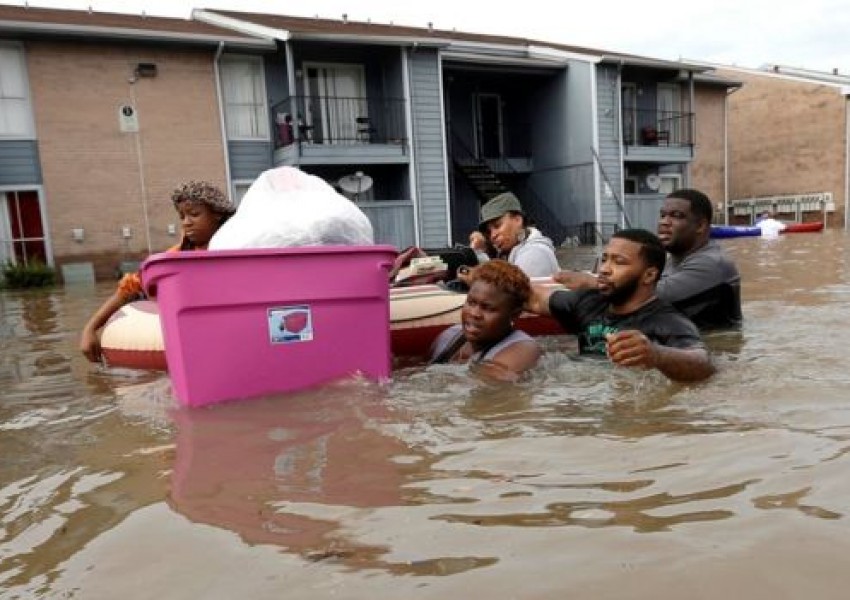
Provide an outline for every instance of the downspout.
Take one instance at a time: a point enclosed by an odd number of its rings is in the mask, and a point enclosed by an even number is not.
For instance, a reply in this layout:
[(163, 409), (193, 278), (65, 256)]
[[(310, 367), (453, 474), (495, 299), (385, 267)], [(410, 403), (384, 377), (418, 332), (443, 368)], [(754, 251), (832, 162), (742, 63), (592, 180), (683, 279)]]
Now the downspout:
[(848, 208), (850, 208), (850, 87), (846, 87), (842, 90), (845, 98), (845, 173), (844, 206), (844, 227), (847, 231), (849, 221), (848, 218)]
[(288, 40), (284, 42), (287, 76), (287, 83), (289, 90), (289, 96), (291, 100), (290, 110), (294, 113), (292, 116), (296, 125), (293, 132), (297, 143), (298, 153), (298, 161), (300, 164), (301, 146), (300, 148), (301, 134), (301, 128), (297, 126), (302, 117), (299, 112), (298, 100), (296, 95), (297, 89), (293, 53), (290, 42)]
[(224, 49), (224, 42), (220, 40), (214, 58), (214, 73), (216, 84), (216, 90), (219, 112), (220, 129), (222, 138), (224, 158), (225, 174), (227, 189), (226, 191), (228, 199), (233, 200), (231, 175), (228, 139), (225, 118), (223, 96), (219, 64), (220, 59)]
[(724, 199), (723, 203), (724, 209), (724, 224), (729, 226), (729, 176), (728, 172), (729, 166), (728, 122), (728, 114), (729, 96), (738, 91), (741, 87), (736, 87), (726, 91), (724, 99), (724, 109), (723, 114), (724, 118), (723, 129), (724, 161)]
[[(623, 60), (619, 60), (617, 70), (617, 78), (615, 104), (617, 107), (617, 118), (616, 122), (617, 132), (617, 139), (619, 143), (620, 183), (620, 198), (622, 199), (625, 210), (625, 176), (623, 128), (622, 84), (622, 72), (624, 64)], [(622, 226), (625, 226), (625, 212), (623, 212)]]
[(443, 83), (443, 68), (442, 55), (440, 50), (438, 50), (438, 92), (440, 111), (440, 124), (442, 136), (443, 175), (445, 178), (445, 199), (446, 221), (447, 227), (446, 236), (447, 246), (452, 244), (453, 231), (451, 198), (449, 177), (448, 154), (447, 141), (448, 133), (446, 129), (446, 110)]
[(403, 86), (405, 113), (405, 120), (407, 135), (407, 143), (409, 150), (409, 185), (412, 204), (414, 235), (414, 245), (421, 246), (421, 228), (418, 176), (417, 155), (415, 146), (412, 110), (412, 83), (410, 75), (410, 54), (416, 47), (415, 43), (412, 50), (401, 47)]
[(724, 96), (724, 107), (723, 114), (724, 118), (723, 127), (723, 133), (724, 187), (724, 197), (723, 201), (724, 219), (724, 224), (729, 226), (729, 177), (728, 172), (729, 162), (728, 155), (729, 151), (728, 138), (728, 119), (729, 91), (727, 90)]
[(592, 175), (593, 175), (595, 215), (596, 221), (601, 227), (602, 219), (601, 192), (601, 179), (599, 159), (599, 134), (598, 113), (597, 68), (597, 64), (593, 63), (590, 66), (591, 118), (591, 160), (594, 165)]
[(691, 187), (691, 180), (692, 164), (695, 153), (696, 131), (695, 123), (696, 117), (694, 75), (693, 71), (688, 71), (689, 89), (689, 105), (691, 114), (690, 123), (691, 159), (686, 166), (686, 187)]

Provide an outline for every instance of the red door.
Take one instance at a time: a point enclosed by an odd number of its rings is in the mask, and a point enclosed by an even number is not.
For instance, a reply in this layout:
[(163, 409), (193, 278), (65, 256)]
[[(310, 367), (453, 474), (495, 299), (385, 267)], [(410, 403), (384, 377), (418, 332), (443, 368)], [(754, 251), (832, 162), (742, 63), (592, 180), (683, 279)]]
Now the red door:
[(9, 261), (19, 264), (29, 264), (36, 260), (47, 264), (47, 256), (44, 229), (38, 194), (34, 189), (27, 191), (10, 191), (0, 195), (0, 231), (0, 263)]

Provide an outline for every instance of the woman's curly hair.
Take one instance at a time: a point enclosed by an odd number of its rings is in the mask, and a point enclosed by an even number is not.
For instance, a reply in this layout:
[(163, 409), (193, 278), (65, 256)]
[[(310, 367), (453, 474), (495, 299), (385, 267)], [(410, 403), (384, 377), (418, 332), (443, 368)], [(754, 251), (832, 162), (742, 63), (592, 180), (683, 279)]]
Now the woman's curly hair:
[(520, 268), (503, 260), (492, 260), (473, 269), (470, 273), (469, 282), (470, 286), (477, 281), (482, 281), (490, 284), (509, 295), (515, 308), (522, 308), (528, 301), (532, 293), (530, 279)]
[(177, 188), (172, 194), (172, 201), (176, 209), (180, 202), (201, 203), (207, 206), (214, 212), (227, 215), (233, 214), (236, 209), (232, 202), (219, 188), (208, 182), (204, 181), (190, 181)]

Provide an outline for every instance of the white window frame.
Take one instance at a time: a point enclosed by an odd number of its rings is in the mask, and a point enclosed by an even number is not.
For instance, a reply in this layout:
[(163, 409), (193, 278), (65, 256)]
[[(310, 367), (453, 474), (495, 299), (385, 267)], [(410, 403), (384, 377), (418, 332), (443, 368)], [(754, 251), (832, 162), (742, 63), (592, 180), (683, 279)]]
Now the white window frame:
[(43, 187), (39, 185), (5, 185), (0, 187), (0, 211), (4, 211), (0, 218), (0, 244), (8, 244), (7, 248), (12, 249), (11, 254), (7, 255), (7, 251), (0, 251), (0, 266), (6, 259), (16, 263), (16, 259), (12, 248), (11, 229), (8, 217), (7, 198), (6, 194), (16, 192), (36, 192), (38, 198), (43, 234), (42, 238), (24, 238), (14, 241), (21, 241), (25, 239), (42, 239), (45, 246), (46, 261), (48, 266), (54, 266), (53, 250), (46, 204)]
[[(222, 98), (227, 136), (228, 140), (241, 141), (270, 141), (271, 129), (265, 77), (264, 63), (262, 57), (233, 54), (225, 54), (221, 57), (219, 66), (222, 90)], [(248, 105), (253, 106), (257, 112), (255, 116), (257, 123), (258, 130), (256, 135), (232, 135), (231, 128), (233, 116), (230, 108), (233, 103), (227, 98), (229, 87), (226, 82), (229, 64), (237, 64), (240, 63), (250, 65), (255, 68), (259, 79), (261, 91), (261, 96)]]
[[(22, 90), (23, 96), (18, 96), (7, 98), (3, 98), (2, 83), (0, 83), (0, 114), (3, 110), (4, 101), (9, 100), (14, 100), (25, 104), (25, 117), (23, 131), (11, 133), (4, 131), (2, 121), (0, 119), (0, 139), (7, 140), (32, 140), (36, 138), (35, 131), (31, 100), (31, 92), (29, 86), (29, 81), (24, 48), (22, 44), (15, 42), (0, 42), (0, 49), (15, 53), (19, 62), (19, 70), (23, 77), (23, 81), (20, 83)], [(0, 70), (3, 66), (3, 62), (0, 62)], [(0, 82), (3, 76), (0, 72)]]

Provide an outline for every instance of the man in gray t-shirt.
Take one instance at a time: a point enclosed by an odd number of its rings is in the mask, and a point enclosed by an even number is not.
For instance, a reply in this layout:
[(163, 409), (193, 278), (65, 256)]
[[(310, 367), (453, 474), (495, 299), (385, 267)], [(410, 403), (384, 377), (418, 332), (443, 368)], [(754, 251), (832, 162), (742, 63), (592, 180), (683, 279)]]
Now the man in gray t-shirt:
[[(680, 189), (668, 195), (660, 211), (658, 227), (658, 236), (668, 253), (669, 257), (656, 291), (658, 297), (668, 302), (689, 317), (700, 330), (740, 327), (742, 321), (740, 279), (737, 267), (717, 242), (709, 238), (712, 213), (711, 202), (704, 193), (691, 189)], [(596, 277), (586, 273), (562, 271), (553, 278), (570, 289), (596, 288)]]
[(658, 296), (668, 301), (690, 318), (702, 330), (741, 326), (740, 277), (737, 267), (727, 255), (718, 242), (710, 239), (710, 227), (712, 219), (712, 207), (707, 195), (692, 189), (680, 189), (668, 195), (660, 211), (658, 234), (670, 257), (657, 288)]

